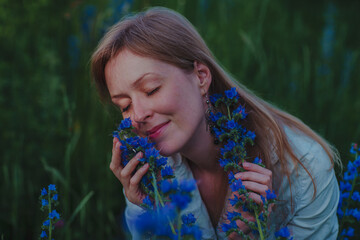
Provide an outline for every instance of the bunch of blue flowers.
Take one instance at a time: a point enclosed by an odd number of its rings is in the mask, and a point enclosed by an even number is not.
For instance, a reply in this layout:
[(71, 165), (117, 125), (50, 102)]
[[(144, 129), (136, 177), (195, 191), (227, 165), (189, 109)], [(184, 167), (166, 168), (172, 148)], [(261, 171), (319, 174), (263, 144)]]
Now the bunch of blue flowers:
[(122, 163), (125, 167), (129, 161), (139, 152), (143, 152), (143, 157), (139, 160), (141, 164), (138, 164), (137, 169), (141, 168), (144, 164), (149, 163), (149, 169), (141, 181), (141, 187), (146, 196), (142, 203), (142, 207), (146, 210), (137, 220), (135, 224), (139, 232), (149, 239), (201, 239), (202, 234), (200, 230), (195, 224), (196, 218), (190, 213), (181, 215), (183, 210), (188, 206), (192, 199), (191, 192), (196, 189), (196, 184), (194, 180), (184, 180), (180, 182), (174, 179), (174, 171), (168, 163), (168, 159), (160, 155), (159, 151), (154, 147), (154, 143), (151, 143), (148, 138), (144, 138), (140, 137), (136, 134), (131, 122), (130, 118), (125, 118), (120, 124), (116, 132), (114, 131), (113, 136), (118, 138), (121, 144), (120, 148), (121, 152)]
[(355, 237), (355, 229), (351, 227), (345, 228), (345, 225), (352, 225), (360, 221), (360, 209), (356, 208), (360, 203), (360, 194), (358, 190), (357, 192), (355, 186), (359, 186), (360, 182), (358, 177), (360, 168), (360, 149), (358, 144), (353, 143), (351, 147), (350, 152), (354, 157), (354, 162), (350, 161), (348, 162), (346, 171), (343, 177), (343, 181), (340, 181), (340, 196), (338, 208), (337, 212), (340, 223), (339, 232), (340, 234), (339, 239), (349, 239), (346, 237)]
[[(220, 112), (214, 112), (214, 110), (210, 112), (211, 130), (217, 141), (222, 144), (221, 153), (221, 157), (219, 160), (220, 165), (228, 174), (229, 183), (233, 198), (229, 199), (230, 203), (234, 208), (240, 210), (227, 212), (227, 219), (229, 223), (222, 223), (222, 229), (228, 237), (233, 231), (245, 239), (251, 239), (251, 236), (246, 234), (239, 229), (236, 223), (239, 220), (247, 224), (254, 236), (259, 236), (259, 239), (267, 239), (270, 234), (267, 221), (269, 216), (269, 205), (275, 203), (276, 196), (274, 191), (267, 190), (266, 197), (261, 196), (263, 204), (261, 206), (248, 196), (250, 192), (245, 188), (241, 180), (234, 177), (235, 173), (247, 171), (242, 167), (242, 163), (249, 160), (246, 149), (249, 144), (254, 146), (255, 133), (247, 129), (239, 123), (246, 118), (247, 114), (244, 107), (239, 104), (239, 96), (235, 87), (225, 91), (225, 95), (219, 94), (215, 94), (210, 97), (211, 104), (217, 109), (225, 109), (228, 111), (225, 115)], [(291, 239), (290, 232), (286, 227), (276, 232), (277, 239)], [(249, 212), (256, 218), (255, 222), (248, 221), (241, 213), (240, 208), (244, 212)], [(265, 168), (260, 158), (256, 157), (252, 162)]]
[(53, 239), (52, 236), (52, 232), (56, 223), (60, 219), (60, 215), (56, 210), (55, 208), (58, 204), (58, 195), (55, 184), (50, 184), (47, 188), (43, 188), (41, 191), (40, 197), (39, 198), (41, 202), (41, 211), (47, 212), (47, 217), (45, 221), (43, 222), (42, 227), (42, 231), (39, 238), (43, 239), (47, 238), (51, 240)]

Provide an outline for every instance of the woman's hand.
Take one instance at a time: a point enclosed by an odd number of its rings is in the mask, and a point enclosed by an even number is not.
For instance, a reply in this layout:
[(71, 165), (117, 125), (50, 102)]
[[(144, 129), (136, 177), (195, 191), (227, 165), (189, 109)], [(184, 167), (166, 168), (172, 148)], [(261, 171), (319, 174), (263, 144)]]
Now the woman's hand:
[(259, 204), (263, 204), (260, 196), (261, 195), (266, 198), (266, 191), (268, 190), (272, 191), (272, 172), (268, 169), (262, 167), (256, 164), (247, 162), (242, 163), (243, 168), (247, 171), (235, 174), (235, 179), (240, 179), (247, 190), (254, 191), (249, 193), (249, 197)]
[[(253, 192), (249, 192), (249, 197), (254, 200), (257, 204), (262, 205), (263, 203), (260, 196), (266, 197), (266, 190), (272, 190), (272, 173), (271, 171), (256, 164), (250, 163), (245, 161), (242, 165), (246, 171), (235, 174), (235, 179), (241, 179), (242, 183), (246, 189)], [(227, 205), (227, 211), (235, 211), (241, 213), (244, 218), (251, 222), (255, 222), (255, 218), (253, 214), (243, 211), (242, 208), (236, 209), (230, 204)], [(239, 229), (246, 234), (250, 234), (250, 228), (243, 222), (237, 219), (236, 223)], [(229, 234), (229, 239), (241, 239), (239, 235), (235, 233)], [(233, 193), (231, 197), (232, 199), (234, 196), (234, 194), (238, 195), (237, 193)], [(272, 209), (267, 209), (270, 211)]]
[(133, 203), (137, 205), (141, 204), (146, 195), (142, 192), (139, 185), (142, 178), (146, 173), (149, 167), (148, 163), (147, 163), (139, 169), (133, 174), (133, 173), (141, 158), (143, 153), (141, 152), (137, 153), (134, 158), (131, 159), (125, 167), (122, 166), (121, 161), (121, 154), (120, 148), (121, 144), (118, 139), (114, 136), (113, 142), (112, 157), (110, 165), (110, 169), (114, 174), (120, 181), (123, 186), (125, 194), (128, 200)]

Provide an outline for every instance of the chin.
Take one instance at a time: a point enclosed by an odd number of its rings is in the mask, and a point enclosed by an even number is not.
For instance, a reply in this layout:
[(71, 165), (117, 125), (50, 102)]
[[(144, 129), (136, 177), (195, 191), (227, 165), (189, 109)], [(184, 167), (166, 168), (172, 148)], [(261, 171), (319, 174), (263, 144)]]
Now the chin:
[(158, 151), (159, 149), (160, 154), (165, 157), (168, 157), (174, 155), (174, 154), (179, 152), (179, 149), (176, 148), (168, 145), (169, 144), (163, 144), (159, 143), (161, 144), (156, 144), (155, 146)]

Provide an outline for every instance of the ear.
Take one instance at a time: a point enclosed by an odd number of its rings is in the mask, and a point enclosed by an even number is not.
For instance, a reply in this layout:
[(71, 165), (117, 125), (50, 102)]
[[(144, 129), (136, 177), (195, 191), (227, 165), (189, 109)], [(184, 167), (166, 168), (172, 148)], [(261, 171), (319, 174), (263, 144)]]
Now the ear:
[(196, 76), (198, 81), (198, 85), (203, 96), (208, 92), (212, 79), (211, 73), (210, 69), (204, 64), (196, 61), (194, 63), (194, 73)]

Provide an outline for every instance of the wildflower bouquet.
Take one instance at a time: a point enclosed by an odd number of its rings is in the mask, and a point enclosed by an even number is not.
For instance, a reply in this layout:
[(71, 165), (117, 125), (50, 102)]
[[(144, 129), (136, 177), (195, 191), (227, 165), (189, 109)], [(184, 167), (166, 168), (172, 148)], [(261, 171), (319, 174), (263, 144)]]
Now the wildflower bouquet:
[(58, 195), (56, 190), (56, 186), (53, 184), (49, 184), (48, 188), (44, 188), (41, 190), (41, 194), (39, 198), (41, 202), (41, 211), (47, 212), (47, 218), (43, 223), (42, 228), (41, 226), (42, 230), (40, 237), (42, 239), (48, 238), (48, 239), (52, 240), (52, 232), (56, 223), (60, 218), (60, 214), (56, 211), (55, 206), (59, 205), (58, 204)]
[(174, 179), (174, 172), (170, 165), (168, 165), (167, 158), (161, 156), (159, 152), (149, 140), (148, 138), (142, 138), (136, 135), (132, 126), (130, 118), (126, 118), (120, 124), (117, 130), (112, 134), (119, 139), (121, 152), (122, 164), (125, 166), (139, 151), (143, 152), (143, 158), (140, 159), (140, 164), (138, 164), (137, 169), (141, 168), (144, 164), (149, 163), (149, 169), (141, 181), (141, 187), (146, 196), (143, 201), (142, 206), (146, 211), (140, 216), (135, 224), (139, 232), (148, 238), (175, 239), (201, 239), (202, 233), (195, 224), (196, 219), (192, 213), (181, 215), (181, 210), (185, 209), (191, 201), (191, 193), (196, 187), (194, 180), (184, 180), (180, 182)]
[(353, 143), (351, 147), (350, 152), (354, 157), (355, 161), (349, 161), (347, 167), (346, 171), (344, 174), (343, 181), (340, 181), (340, 196), (338, 208), (337, 212), (340, 224), (339, 231), (340, 234), (339, 239), (347, 239), (347, 237), (354, 237), (355, 233), (355, 229), (351, 227), (345, 228), (345, 224), (353, 224), (360, 221), (360, 209), (356, 208), (356, 206), (359, 206), (360, 200), (360, 193), (354, 187), (359, 186), (360, 182), (358, 177), (360, 168), (360, 149), (358, 144)]
[[(218, 159), (220, 164), (228, 174), (229, 183), (233, 198), (229, 199), (230, 204), (236, 209), (253, 214), (256, 220), (255, 222), (248, 221), (239, 211), (227, 211), (227, 217), (228, 223), (222, 223), (222, 229), (228, 236), (234, 232), (240, 235), (244, 239), (251, 239), (250, 235), (246, 234), (239, 229), (236, 223), (239, 220), (247, 224), (254, 236), (259, 236), (259, 240), (269, 238), (270, 232), (267, 225), (269, 214), (269, 208), (270, 204), (275, 203), (276, 196), (274, 191), (267, 190), (266, 197), (261, 196), (263, 204), (261, 206), (249, 197), (250, 192), (243, 185), (241, 179), (236, 179), (234, 174), (245, 171), (241, 164), (251, 159), (247, 155), (246, 148), (248, 144), (254, 145), (255, 133), (248, 130), (240, 124), (240, 121), (246, 118), (247, 114), (244, 107), (239, 104), (239, 96), (235, 88), (225, 91), (225, 96), (221, 94), (216, 94), (210, 97), (211, 104), (217, 109), (223, 108), (227, 110), (227, 115), (224, 115), (220, 112), (211, 111), (209, 119), (212, 123), (211, 130), (215, 136), (216, 140), (222, 144), (221, 153), (222, 158)], [(277, 239), (287, 239), (291, 235), (286, 227), (276, 233)], [(264, 167), (260, 158), (256, 157), (252, 162)]]

